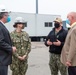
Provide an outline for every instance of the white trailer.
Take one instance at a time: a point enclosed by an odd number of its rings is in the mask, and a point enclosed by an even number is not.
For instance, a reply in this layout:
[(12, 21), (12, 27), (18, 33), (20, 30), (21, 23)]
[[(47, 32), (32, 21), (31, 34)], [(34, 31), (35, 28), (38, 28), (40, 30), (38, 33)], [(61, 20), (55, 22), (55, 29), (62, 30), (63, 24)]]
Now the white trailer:
[(10, 13), (11, 18), (11, 22), (7, 23), (6, 26), (7, 28), (10, 32), (14, 30), (13, 25), (16, 17), (23, 17), (24, 18), (26, 22), (26, 26), (24, 30), (25, 31), (27, 32), (33, 41), (39, 40), (37, 41), (43, 40), (43, 38), (45, 38), (52, 29), (54, 27), (53, 22), (56, 17), (62, 17), (59, 15), (51, 15), (39, 14), (25, 13), (15, 12), (11, 12), (13, 13)]

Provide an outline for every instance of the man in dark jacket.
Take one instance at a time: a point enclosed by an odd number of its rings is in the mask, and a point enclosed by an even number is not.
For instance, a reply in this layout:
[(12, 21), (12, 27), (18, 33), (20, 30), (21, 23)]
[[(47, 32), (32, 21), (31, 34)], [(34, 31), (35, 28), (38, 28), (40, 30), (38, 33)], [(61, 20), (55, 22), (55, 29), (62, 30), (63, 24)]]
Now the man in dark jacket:
[(65, 38), (66, 38), (67, 32), (62, 26), (62, 19), (60, 18), (56, 18), (54, 21), (54, 29), (50, 32), (46, 38), (45, 45), (48, 46), (49, 46), (50, 58), (49, 64), (51, 72), (51, 75), (58, 75), (58, 70), (60, 70), (61, 75), (67, 75), (67, 71), (65, 66), (60, 62), (60, 56), (62, 48), (64, 44)]
[(7, 10), (3, 8), (2, 10), (0, 7), (0, 75), (7, 75), (8, 73), (8, 65), (11, 64), (12, 58), (12, 52), (15, 52), (16, 50), (16, 48), (11, 46), (13, 45), (12, 44), (11, 39), (9, 33), (7, 29), (4, 25), (6, 23), (10, 21), (10, 17), (8, 15), (8, 11)]

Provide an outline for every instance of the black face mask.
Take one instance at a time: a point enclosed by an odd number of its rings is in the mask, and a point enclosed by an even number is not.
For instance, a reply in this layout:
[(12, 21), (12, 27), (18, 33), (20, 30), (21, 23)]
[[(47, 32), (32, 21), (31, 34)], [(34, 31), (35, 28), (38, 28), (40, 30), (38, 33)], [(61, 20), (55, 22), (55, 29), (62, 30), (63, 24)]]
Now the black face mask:
[(58, 23), (54, 23), (55, 28), (59, 28), (60, 26), (60, 24)]

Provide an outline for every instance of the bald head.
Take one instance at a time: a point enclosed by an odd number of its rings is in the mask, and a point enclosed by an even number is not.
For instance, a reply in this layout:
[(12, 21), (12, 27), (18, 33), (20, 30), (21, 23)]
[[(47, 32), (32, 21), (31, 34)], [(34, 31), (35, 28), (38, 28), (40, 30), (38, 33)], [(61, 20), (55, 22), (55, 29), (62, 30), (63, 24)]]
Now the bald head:
[(70, 21), (70, 25), (72, 25), (75, 21), (76, 23), (76, 12), (70, 12), (67, 16), (67, 17)]
[(74, 19), (76, 19), (76, 12), (71, 12), (67, 15), (73, 18)]

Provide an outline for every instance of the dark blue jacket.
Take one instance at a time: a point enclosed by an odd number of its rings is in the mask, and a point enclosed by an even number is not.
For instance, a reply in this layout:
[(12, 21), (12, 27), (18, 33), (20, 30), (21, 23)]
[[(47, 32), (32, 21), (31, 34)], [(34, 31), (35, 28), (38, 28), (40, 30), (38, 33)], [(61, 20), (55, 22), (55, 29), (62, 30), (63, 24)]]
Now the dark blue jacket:
[(12, 44), (9, 32), (8, 31), (4, 25), (0, 22), (0, 65), (7, 65), (11, 64), (12, 60)]
[(52, 42), (56, 42), (57, 40), (57, 39), (62, 43), (60, 44), (62, 45), (58, 46), (53, 45), (49, 46), (49, 52), (56, 54), (61, 54), (61, 51), (64, 44), (67, 33), (67, 30), (63, 29), (63, 26), (62, 28), (57, 34), (56, 36), (55, 33), (55, 28), (51, 31), (50, 32), (46, 38), (45, 45), (48, 46), (47, 43), (48, 39), (52, 40), (50, 41)]

